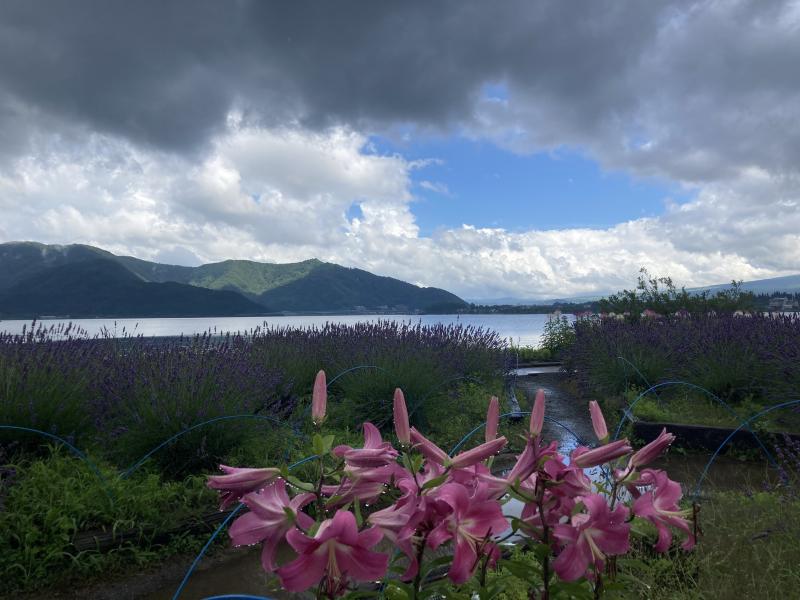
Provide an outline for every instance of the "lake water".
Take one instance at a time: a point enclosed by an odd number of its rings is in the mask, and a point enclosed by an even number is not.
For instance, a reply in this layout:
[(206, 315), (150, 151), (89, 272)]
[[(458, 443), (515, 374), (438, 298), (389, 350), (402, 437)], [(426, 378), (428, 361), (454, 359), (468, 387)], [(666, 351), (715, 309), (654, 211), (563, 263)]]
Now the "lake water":
[[(514, 345), (527, 345), (538, 346), (548, 315), (538, 314), (519, 315), (340, 315), (306, 316), (243, 317), (169, 318), (97, 319), (44, 319), (39, 322), (46, 326), (70, 322), (94, 336), (105, 333), (115, 337), (126, 335), (161, 336), (188, 336), (205, 333), (248, 332), (259, 326), (276, 327), (300, 327), (319, 326), (329, 322), (345, 324), (383, 320), (418, 323), (425, 325), (441, 323), (448, 324), (455, 323), (477, 326), (496, 331), (503, 337), (512, 340)], [(0, 332), (16, 334), (21, 332), (24, 326), (30, 327), (30, 320), (7, 320), (0, 322)]]

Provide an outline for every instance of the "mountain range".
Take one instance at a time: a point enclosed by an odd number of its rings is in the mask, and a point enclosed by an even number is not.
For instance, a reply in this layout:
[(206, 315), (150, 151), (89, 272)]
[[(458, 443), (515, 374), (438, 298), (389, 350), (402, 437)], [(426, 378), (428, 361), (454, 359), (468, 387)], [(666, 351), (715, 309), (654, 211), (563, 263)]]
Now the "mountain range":
[(395, 279), (314, 259), (296, 263), (278, 264), (239, 260), (230, 260), (193, 267), (163, 264), (115, 254), (89, 245), (48, 245), (31, 242), (0, 243), (0, 318), (28, 318), (48, 316), (93, 317), (150, 317), (263, 315), (281, 313), (392, 312), (449, 312), (466, 305), (458, 296), (437, 288), (425, 288)]
[[(505, 297), (488, 299), (484, 298), (471, 298), (466, 301), (476, 305), (493, 306), (501, 305), (512, 306), (543, 305), (550, 305), (560, 303), (570, 303), (577, 304), (593, 302), (614, 293), (613, 291), (591, 295), (564, 298), (534, 299), (529, 299), (514, 297)], [(800, 274), (743, 282), (741, 290), (756, 294), (793, 293), (800, 293)], [(711, 294), (731, 288), (731, 282), (703, 287), (687, 288), (687, 292), (699, 294), (705, 291)]]

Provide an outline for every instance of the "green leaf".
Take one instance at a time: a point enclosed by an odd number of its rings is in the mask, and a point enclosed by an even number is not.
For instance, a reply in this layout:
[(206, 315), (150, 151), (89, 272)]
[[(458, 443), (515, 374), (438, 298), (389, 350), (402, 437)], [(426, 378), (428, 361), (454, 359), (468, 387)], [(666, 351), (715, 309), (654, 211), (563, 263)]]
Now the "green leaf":
[(323, 439), (321, 435), (317, 433), (313, 436), (312, 441), (312, 446), (315, 454), (322, 456), (321, 455), (325, 454), (324, 444)]
[(285, 478), (288, 483), (304, 491), (314, 492), (315, 490), (314, 486), (310, 483), (303, 481), (293, 476), (289, 475)]
[(323, 452), (320, 452), (320, 454), (326, 454), (330, 451), (333, 446), (333, 443), (335, 438), (333, 434), (323, 437), (322, 440)]
[[(486, 593), (486, 600), (490, 600), (496, 597), (506, 590), (507, 582), (502, 579), (495, 579), (491, 584), (487, 586)], [(484, 596), (482, 593), (481, 600), (483, 600)]]
[(541, 572), (537, 565), (526, 562), (509, 560), (506, 560), (501, 563), (503, 568), (507, 570), (517, 578), (530, 583), (539, 583), (541, 579)]
[(360, 502), (356, 499), (353, 504), (354, 508), (355, 517), (359, 528), (363, 526), (364, 521), (361, 512)]
[(430, 480), (425, 483), (421, 488), (423, 491), (429, 489), (436, 487), (440, 485), (446, 481), (448, 477), (448, 474), (444, 474), (440, 476)]
[[(387, 600), (408, 600), (411, 596), (410, 586), (397, 582), (392, 582), (385, 587), (384, 594)], [(403, 589), (408, 588), (410, 589)]]
[(452, 561), (452, 556), (442, 556), (435, 559), (428, 561), (424, 562), (420, 565), (420, 569), (423, 579), (431, 571), (437, 568), (444, 566), (448, 566)]
[(534, 555), (541, 562), (546, 558), (551, 555), (551, 551), (549, 547), (544, 544), (537, 544), (533, 547), (532, 551)]
[(594, 597), (593, 591), (586, 582), (568, 582), (558, 581), (550, 585), (551, 596), (563, 595), (569, 598), (573, 598), (577, 600), (581, 600), (585, 599), (590, 600)]

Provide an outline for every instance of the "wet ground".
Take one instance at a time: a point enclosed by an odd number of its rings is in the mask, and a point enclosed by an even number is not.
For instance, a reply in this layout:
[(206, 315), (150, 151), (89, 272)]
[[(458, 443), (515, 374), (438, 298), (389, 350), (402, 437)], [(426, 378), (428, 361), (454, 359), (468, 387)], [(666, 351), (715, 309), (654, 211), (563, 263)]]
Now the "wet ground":
[(544, 440), (558, 440), (560, 453), (568, 453), (578, 445), (593, 445), (595, 438), (589, 415), (588, 404), (576, 398), (564, 384), (564, 376), (557, 371), (548, 370), (532, 374), (517, 377), (515, 383), (516, 395), (523, 410), (530, 410), (537, 390), (541, 388), (545, 391), (546, 405), (546, 419), (543, 434)]
[[(575, 397), (556, 369), (538, 367), (519, 374), (514, 385), (522, 410), (529, 410), (537, 389), (544, 389), (547, 401), (546, 412), (548, 418), (543, 434), (546, 439), (557, 439), (561, 453), (568, 453), (579, 443), (594, 445), (595, 439), (588, 410), (588, 403)], [(187, 600), (198, 600), (212, 596), (239, 593), (279, 599), (296, 598), (300, 596), (269, 590), (268, 581), (260, 566), (260, 548), (229, 549), (214, 558), (204, 559), (198, 571), (194, 573), (180, 598)], [(761, 488), (766, 480), (775, 481), (766, 462), (743, 462), (722, 456), (714, 464), (700, 489), (701, 498), (713, 491), (755, 489)], [(709, 456), (700, 454), (684, 455), (673, 451), (653, 467), (667, 469), (671, 478), (681, 482), (687, 495), (692, 495)], [(168, 576), (163, 570), (155, 575), (148, 593), (143, 590), (127, 594), (124, 586), (113, 595), (82, 597), (139, 598), (147, 600), (168, 600), (172, 598), (191, 560), (186, 558), (183, 570), (178, 565), (170, 566)], [(510, 501), (503, 511), (510, 515), (519, 513), (522, 507)], [(510, 457), (496, 463), (502, 469), (504, 463), (514, 460)]]

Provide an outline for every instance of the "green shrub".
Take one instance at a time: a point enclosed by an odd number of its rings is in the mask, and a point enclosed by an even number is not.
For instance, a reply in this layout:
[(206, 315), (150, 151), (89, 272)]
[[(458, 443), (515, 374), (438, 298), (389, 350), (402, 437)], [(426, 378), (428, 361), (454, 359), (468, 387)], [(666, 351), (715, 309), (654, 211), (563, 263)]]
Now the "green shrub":
[[(113, 503), (109, 498), (103, 485), (85, 463), (55, 450), (51, 456), (43, 460), (21, 460), (15, 466), (18, 476), (4, 498), (5, 508), (0, 514), (0, 593), (6, 594), (53, 585), (67, 578), (82, 580), (157, 561), (177, 551), (197, 551), (208, 534), (194, 540), (178, 535), (161, 547), (153, 543), (154, 536), (186, 520), (215, 511), (215, 494), (205, 486), (204, 478), (193, 477), (181, 482), (166, 482), (154, 474), (139, 474), (128, 480), (117, 479), (115, 470), (107, 465), (99, 467), (110, 484)], [(76, 552), (71, 543), (79, 532), (120, 532), (132, 529), (140, 534), (107, 553), (88, 550)]]

